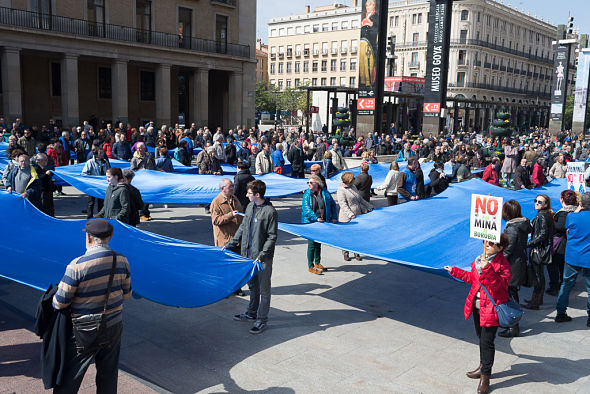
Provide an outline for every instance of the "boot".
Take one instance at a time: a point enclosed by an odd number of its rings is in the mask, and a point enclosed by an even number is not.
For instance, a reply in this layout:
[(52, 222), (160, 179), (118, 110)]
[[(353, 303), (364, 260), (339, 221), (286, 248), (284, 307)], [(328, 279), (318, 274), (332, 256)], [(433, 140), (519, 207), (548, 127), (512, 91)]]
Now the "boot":
[(478, 367), (474, 370), (472, 371), (466, 372), (466, 376), (473, 379), (479, 379), (481, 376), (481, 371), (482, 363), (480, 363)]
[(498, 336), (508, 338), (515, 337), (519, 337), (520, 333), (519, 325), (518, 324), (513, 327), (507, 328), (502, 331), (498, 333)]
[(348, 261), (347, 262), (351, 260), (350, 256), (348, 251), (343, 251), (343, 255), (344, 261)]
[(477, 389), (477, 393), (480, 394), (488, 393), (489, 389), (490, 380), (490, 376), (488, 375), (481, 375), (480, 381)]
[[(541, 302), (542, 304), (542, 292), (539, 292), (541, 293), (534, 291), (531, 299), (527, 304), (523, 305), (524, 308), (534, 310), (538, 310), (540, 305)], [(526, 299), (525, 302), (527, 301)]]
[(354, 257), (357, 261), (361, 261), (362, 259), (361, 255), (356, 253), (355, 252)]

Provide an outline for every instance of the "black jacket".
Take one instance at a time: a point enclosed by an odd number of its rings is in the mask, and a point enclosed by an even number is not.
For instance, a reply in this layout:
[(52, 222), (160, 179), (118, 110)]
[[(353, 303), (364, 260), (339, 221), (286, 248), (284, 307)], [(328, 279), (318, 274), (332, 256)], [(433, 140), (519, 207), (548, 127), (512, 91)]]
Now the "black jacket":
[(358, 189), (359, 193), (365, 201), (369, 202), (370, 200), (372, 181), (372, 177), (367, 173), (361, 172), (354, 180), (353, 184)]
[(386, 141), (382, 141), (380, 146), (379, 147), (379, 155), (391, 155), (392, 153), (393, 148), (391, 143)]
[[(548, 246), (547, 245), (553, 242), (554, 226), (553, 218), (551, 217), (549, 213), (543, 212), (538, 212), (536, 217), (532, 220), (532, 230), (531, 237), (527, 245), (528, 248)], [(547, 265), (551, 261), (545, 262)]]
[(305, 169), (303, 153), (301, 149), (294, 145), (289, 151), (287, 155), (288, 160), (291, 162), (292, 168), (292, 175), (295, 176), (303, 177)]
[(516, 169), (514, 182), (514, 186), (516, 190), (523, 188), (520, 186), (524, 186), (525, 188), (529, 188), (531, 184), (529, 171), (526, 167), (519, 165)]
[(226, 163), (233, 165), (235, 165), (236, 164), (238, 160), (237, 155), (237, 151), (236, 147), (233, 143), (229, 143), (225, 146), (224, 151), (226, 159)]
[(555, 254), (565, 255), (565, 250), (567, 241), (566, 234), (566, 229), (565, 227), (567, 216), (570, 212), (561, 210), (554, 215), (554, 226), (555, 232), (554, 236), (559, 237), (564, 237), (557, 248)]
[(130, 194), (129, 190), (125, 184), (120, 184), (113, 186), (110, 183), (106, 190), (103, 208), (100, 211), (96, 216), (105, 218), (116, 219), (125, 223), (129, 223), (130, 203)]
[(71, 314), (69, 309), (60, 310), (58, 311), (53, 308), (52, 301), (53, 297), (57, 291), (57, 287), (50, 286), (41, 298), (37, 308), (34, 332), (43, 340), (41, 352), (41, 375), (45, 389), (50, 389), (58, 385), (64, 384), (64, 375), (66, 363), (67, 347), (68, 342), (71, 335)]
[(418, 168), (415, 173), (416, 179), (416, 195), (421, 199), (426, 197), (424, 181), (424, 176), (423, 172), (421, 168)]
[(250, 170), (239, 170), (236, 174), (234, 178), (234, 194), (241, 204), (245, 211), (247, 206), (250, 201), (246, 196), (247, 188), (247, 184), (255, 179), (251, 174)]
[(449, 182), (446, 176), (440, 178), (440, 174), (437, 170), (433, 168), (429, 174), (431, 190), (431, 195), (435, 195), (439, 194), (448, 188)]
[(140, 192), (137, 188), (130, 184), (126, 184), (126, 186), (129, 191), (129, 213), (128, 217), (129, 219), (128, 224), (135, 227), (140, 223), (140, 218), (139, 211), (143, 209), (144, 204)]
[(512, 275), (509, 285), (515, 287), (522, 285), (526, 279), (527, 256), (526, 252), (528, 236), (532, 229), (529, 219), (524, 217), (520, 217), (507, 222), (504, 232), (509, 237), (509, 245), (503, 250), (504, 256), (508, 261), (511, 267)]

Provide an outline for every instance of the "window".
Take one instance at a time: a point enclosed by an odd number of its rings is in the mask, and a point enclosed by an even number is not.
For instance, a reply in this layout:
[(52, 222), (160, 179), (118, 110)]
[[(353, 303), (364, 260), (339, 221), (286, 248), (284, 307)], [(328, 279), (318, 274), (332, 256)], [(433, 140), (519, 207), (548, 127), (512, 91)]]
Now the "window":
[(291, 88), (291, 80), (286, 80), (286, 88)]
[(300, 73), (301, 70), (300, 69), (301, 63), (299, 62), (295, 62), (295, 73)]
[(357, 59), (353, 58), (354, 59), (350, 59), (350, 71), (356, 71)]
[(326, 86), (327, 80), (327, 78), (323, 77), (325, 78), (321, 78), (321, 86)]
[(270, 84), (273, 85), (277, 84), (276, 83), (276, 82), (273, 78), (271, 81), (270, 79)]
[(284, 63), (280, 62), (279, 64), (278, 62), (278, 73), (281, 74), (284, 72)]
[(412, 38), (412, 44), (415, 45), (418, 43), (419, 39), (419, 33), (413, 33)]
[(329, 24), (327, 23), (323, 23), (322, 26), (322, 32), (326, 32), (329, 31)]
[(422, 23), (422, 13), (420, 13), (418, 14), (417, 23), (420, 24)]
[(295, 87), (299, 87), (301, 84), (300, 80), (301, 79), (297, 78), (295, 80)]
[(292, 73), (292, 64), (291, 62), (287, 62), (286, 65), (286, 72), (288, 73)]
[(304, 73), (308, 73), (309, 71), (309, 61), (305, 61), (303, 64), (303, 71)]
[(136, 18), (137, 38), (138, 42), (150, 42), (150, 37), (149, 32), (151, 31), (152, 13), (152, 4), (151, 0), (136, 0)]
[(285, 30), (284, 28), (280, 28), (279, 31), (279, 36), (284, 36), (285, 34)]
[(466, 30), (461, 30), (460, 33), (460, 43), (462, 44), (466, 44), (467, 39), (467, 35), (468, 31)]
[(331, 59), (331, 63), (330, 68), (331, 72), (333, 72), (337, 71), (337, 60), (335, 59)]
[(295, 34), (300, 35), (298, 34), (302, 34), (302, 26), (297, 26), (295, 29)]
[(350, 77), (349, 80), (349, 86), (352, 87), (356, 87), (356, 77)]
[(477, 22), (480, 22), (481, 20), (481, 12), (478, 12), (477, 15)]
[(466, 21), (468, 20), (468, 16), (469, 14), (468, 10), (462, 10), (461, 13), (461, 21)]
[(314, 61), (312, 64), (312, 72), (317, 72), (318, 70), (318, 61)]
[(314, 34), (315, 32), (319, 32), (320, 26), (319, 24), (314, 24), (313, 26), (313, 30)]
[(389, 19), (389, 25), (390, 27), (394, 27), (394, 25), (395, 17), (393, 16), (392, 15)]
[(281, 91), (282, 90), (284, 85), (283, 80), (278, 80), (278, 87)]
[(275, 74), (276, 70), (276, 65), (275, 63), (271, 63), (270, 66), (270, 74)]
[(346, 77), (340, 77), (340, 80), (339, 85), (342, 86), (346, 86)]
[(351, 40), (351, 53), (356, 53), (356, 52), (358, 49), (358, 40)]
[(399, 16), (395, 16), (395, 20), (394, 25), (396, 28), (399, 24)]
[(458, 72), (457, 75), (457, 87), (464, 87), (465, 77), (465, 72)]
[(143, 101), (155, 101), (155, 73), (150, 71), (140, 71), (140, 99)]
[[(90, 35), (100, 36), (104, 34), (105, 14), (104, 0), (87, 0), (87, 9), (88, 21), (91, 22), (89, 26), (90, 28)], [(31, 11), (39, 12), (39, 8), (36, 1), (32, 2), (37, 6)], [(43, 10), (44, 13), (50, 13), (51, 10), (49, 6), (47, 10)]]
[(319, 45), (318, 43), (314, 43), (313, 46), (313, 54), (315, 55), (319, 54)]
[(191, 47), (192, 27), (192, 9), (182, 7), (178, 7), (178, 23), (177, 27), (178, 41), (178, 47), (183, 48), (189, 49)]
[(52, 62), (51, 65), (51, 96), (57, 97), (61, 96), (61, 64), (56, 62)]
[(310, 33), (311, 31), (311, 26), (309, 25), (305, 25), (304, 28), (304, 33)]
[(419, 65), (418, 58), (418, 52), (412, 52), (411, 55), (411, 62), (410, 66), (417, 66)]
[(348, 21), (342, 21), (341, 24), (341, 30), (347, 30), (349, 25), (348, 26)]
[(112, 99), (112, 88), (111, 67), (98, 67), (98, 97), (101, 99)]
[(330, 86), (336, 86), (336, 77), (331, 77), (330, 80)]
[(412, 14), (412, 24), (416, 24), (417, 22), (417, 14)]
[(215, 39), (217, 43), (218, 52), (223, 53), (227, 53), (227, 41), (228, 21), (228, 17), (224, 15), (216, 15), (216, 28)]
[(312, 86), (317, 86), (318, 80), (317, 78), (312, 78)]
[(322, 60), (321, 65), (321, 70), (322, 72), (326, 72), (327, 70), (327, 60)]
[(332, 22), (332, 27), (331, 25), (332, 31), (337, 31), (338, 29), (338, 22)]
[(465, 65), (466, 51), (464, 50), (459, 50), (458, 55), (458, 64), (461, 65)]
[(341, 59), (340, 64), (340, 71), (346, 71), (347, 60), (345, 59)]
[(277, 37), (277, 29), (271, 29), (270, 33), (270, 37)]
[(360, 21), (355, 19), (351, 21), (351, 28), (354, 29), (359, 28)]
[(293, 27), (288, 27), (287, 30), (287, 35), (293, 35), (294, 31)]

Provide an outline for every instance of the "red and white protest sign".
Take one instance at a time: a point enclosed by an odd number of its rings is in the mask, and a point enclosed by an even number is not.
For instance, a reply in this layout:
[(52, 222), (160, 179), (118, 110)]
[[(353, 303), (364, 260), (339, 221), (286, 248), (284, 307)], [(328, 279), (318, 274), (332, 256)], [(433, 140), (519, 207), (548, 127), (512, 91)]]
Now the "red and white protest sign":
[(499, 243), (500, 242), (503, 198), (484, 195), (472, 194), (470, 222), (470, 237), (473, 238)]

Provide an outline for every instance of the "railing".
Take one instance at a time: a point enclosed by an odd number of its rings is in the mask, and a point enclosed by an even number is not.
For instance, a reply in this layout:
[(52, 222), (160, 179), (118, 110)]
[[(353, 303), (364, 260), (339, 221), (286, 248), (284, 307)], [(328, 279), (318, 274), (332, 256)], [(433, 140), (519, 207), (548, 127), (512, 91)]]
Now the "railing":
[(396, 51), (398, 49), (412, 48), (417, 47), (422, 47), (427, 46), (428, 42), (426, 41), (411, 41), (413, 42), (405, 43), (396, 43), (395, 47)]
[(500, 71), (506, 71), (507, 69), (507, 67), (503, 65), (501, 66), (500, 67)]
[(508, 72), (511, 73), (515, 70), (513, 68), (509, 67), (505, 70)]
[(216, 3), (224, 5), (229, 6), (235, 7), (236, 5), (236, 0), (211, 0), (211, 3)]
[[(140, 29), (127, 26), (99, 23), (84, 20), (8, 8), (0, 7), (0, 25), (38, 30), (117, 41), (140, 43), (163, 47), (184, 49), (198, 52), (215, 53), (248, 58), (250, 54), (250, 46), (223, 42), (192, 37), (186, 37), (181, 35)], [(226, 0), (231, 2), (236, 0)]]
[(500, 45), (491, 43), (483, 40), (471, 39), (464, 40), (460, 39), (458, 40), (451, 40), (450, 44), (457, 45), (470, 45), (479, 46), (496, 50), (508, 53), (535, 61), (551, 64), (553, 64), (553, 59), (547, 57), (543, 57), (535, 55), (529, 55), (528, 52), (518, 51), (517, 50)]
[(493, 64), (492, 67), (493, 70), (497, 70), (499, 69), (499, 65), (497, 64)]
[[(466, 88), (471, 88), (491, 90), (500, 92), (518, 94), (532, 96), (538, 96), (541, 98), (550, 98), (551, 94), (538, 90), (532, 90), (515, 88), (505, 87), (489, 84), (468, 82), (465, 85)], [(451, 84), (448, 85), (450, 88)]]
[(351, 54), (353, 54), (357, 53), (358, 49), (357, 47), (350, 47), (352, 48), (350, 50)]
[(491, 68), (491, 63), (489, 62), (484, 62), (484, 68)]
[(413, 68), (418, 68), (420, 67), (420, 63), (419, 61), (411, 62), (413, 61), (409, 62), (408, 63), (408, 67)]
[(476, 60), (475, 62), (474, 60), (474, 66), (479, 67), (481, 67), (482, 62), (480, 60)]

